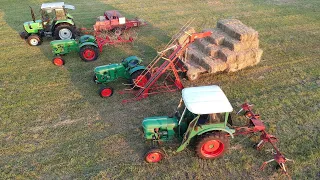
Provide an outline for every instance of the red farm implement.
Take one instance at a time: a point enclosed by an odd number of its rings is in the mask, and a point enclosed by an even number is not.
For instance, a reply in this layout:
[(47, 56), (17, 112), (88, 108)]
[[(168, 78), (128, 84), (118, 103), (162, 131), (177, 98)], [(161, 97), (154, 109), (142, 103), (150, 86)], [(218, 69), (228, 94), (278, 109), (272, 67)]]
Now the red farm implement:
[(195, 33), (188, 28), (189, 24), (188, 22), (181, 30), (177, 35), (176, 34), (167, 45), (164, 50), (158, 53), (158, 55), (137, 78), (133, 80), (133, 86), (130, 90), (139, 89), (133, 92), (135, 96), (134, 98), (121, 101), (124, 103), (128, 102), (142, 99), (147, 97), (152, 94), (156, 94), (166, 92), (173, 92), (184, 88), (182, 84), (179, 76), (179, 72), (185, 73), (187, 70), (183, 63), (181, 59), (180, 59), (185, 52), (189, 45), (197, 39), (203, 38), (211, 35), (212, 32)]
[(293, 160), (286, 158), (280, 151), (276, 144), (279, 140), (274, 136), (266, 132), (266, 128), (263, 122), (260, 118), (260, 114), (255, 114), (252, 110), (252, 105), (247, 104), (249, 103), (245, 103), (241, 105), (241, 110), (236, 114), (238, 114), (243, 111), (244, 111), (244, 115), (249, 121), (247, 125), (242, 127), (233, 127), (235, 130), (234, 136), (239, 135), (246, 135), (256, 133), (261, 133), (260, 137), (260, 141), (256, 146), (256, 150), (261, 150), (267, 143), (271, 144), (271, 145), (273, 149), (272, 151), (274, 155), (273, 159), (266, 161), (261, 165), (260, 170), (263, 170), (268, 163), (275, 161), (280, 167), (285, 175), (289, 176), (285, 164), (288, 161), (293, 161)]

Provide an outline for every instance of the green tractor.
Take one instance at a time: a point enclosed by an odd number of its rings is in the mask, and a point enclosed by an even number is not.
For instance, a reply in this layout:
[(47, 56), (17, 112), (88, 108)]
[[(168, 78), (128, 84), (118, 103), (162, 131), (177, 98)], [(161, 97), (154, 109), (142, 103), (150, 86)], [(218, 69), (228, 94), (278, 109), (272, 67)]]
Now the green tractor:
[[(146, 72), (146, 67), (142, 65), (141, 66), (142, 61), (140, 57), (134, 56), (130, 56), (124, 59), (123, 59), (121, 63), (110, 64), (96, 67), (94, 70), (94, 81), (98, 84), (106, 84), (113, 81), (117, 80), (119, 78), (123, 78), (129, 80), (129, 84), (134, 85), (138, 88), (143, 86), (148, 80), (150, 78), (150, 74), (146, 73), (147, 74), (143, 76), (141, 75), (145, 70)], [(100, 96), (104, 98), (112, 96), (114, 90), (110, 87), (106, 87), (104, 86), (100, 88), (99, 92)]]
[(25, 39), (29, 45), (33, 46), (37, 46), (41, 44), (43, 37), (53, 37), (56, 39), (71, 39), (75, 38), (76, 28), (73, 18), (68, 12), (67, 14), (67, 9), (71, 9), (74, 10), (75, 8), (74, 6), (66, 4), (63, 2), (56, 2), (52, 3), (46, 3), (42, 4), (41, 9), (41, 16), (42, 16), (41, 20), (36, 20), (34, 13), (31, 7), (29, 8), (31, 9), (32, 21), (25, 22), (23, 26), (24, 26), (24, 31), (20, 33), (21, 38)]
[(211, 86), (193, 87), (182, 89), (182, 98), (176, 112), (173, 116), (164, 116), (148, 117), (143, 120), (142, 125), (145, 139), (153, 144), (150, 149), (146, 154), (144, 158), (147, 163), (155, 163), (161, 161), (165, 155), (164, 151), (157, 146), (163, 142), (170, 141), (175, 137), (181, 140), (181, 144), (177, 151), (178, 152), (184, 150), (192, 139), (197, 140), (195, 152), (200, 158), (207, 159), (212, 159), (220, 157), (228, 150), (229, 144), (229, 137), (233, 137), (234, 129), (228, 127), (228, 122), (230, 125), (231, 118), (230, 113), (233, 109), (226, 96), (222, 90), (217, 86), (213, 85)]
[(61, 66), (65, 64), (64, 60), (61, 56), (69, 53), (73, 51), (77, 51), (82, 60), (88, 62), (93, 61), (97, 59), (99, 55), (99, 50), (98, 45), (94, 36), (90, 35), (85, 35), (80, 37), (79, 41), (75, 40), (76, 39), (57, 40), (51, 41), (50, 44), (52, 48), (52, 51), (55, 56), (52, 61), (54, 65), (59, 66)]

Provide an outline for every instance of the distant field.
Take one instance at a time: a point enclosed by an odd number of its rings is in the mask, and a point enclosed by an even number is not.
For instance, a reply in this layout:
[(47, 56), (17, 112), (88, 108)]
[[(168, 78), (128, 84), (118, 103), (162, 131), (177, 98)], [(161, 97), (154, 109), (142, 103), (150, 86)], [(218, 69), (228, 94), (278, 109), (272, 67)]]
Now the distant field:
[[(269, 164), (264, 171), (258, 171), (262, 162), (273, 158), (268, 147), (259, 152), (252, 147), (259, 137), (255, 136), (244, 140), (245, 137), (237, 137), (231, 140), (231, 147), (224, 157), (213, 161), (201, 160), (196, 156), (192, 147), (180, 153), (174, 152), (179, 145), (174, 143), (163, 148), (169, 156), (160, 164), (147, 164), (142, 160), (147, 148), (139, 128), (144, 117), (158, 115), (166, 115), (172, 113), (180, 98), (180, 92), (155, 95), (143, 100), (123, 105), (120, 101), (128, 97), (117, 93), (108, 99), (102, 99), (97, 95), (98, 86), (92, 82), (93, 67), (116, 62), (129, 55), (137, 55), (143, 58), (145, 64), (151, 61), (183, 24), (192, 18), (197, 18), (193, 25), (199, 31), (205, 28), (215, 27), (217, 20), (231, 17), (236, 18), (259, 32), (260, 46), (264, 50), (262, 61), (257, 66), (234, 73), (202, 77), (196, 82), (183, 81), (186, 86), (216, 84), (221, 86), (236, 110), (241, 103), (245, 101), (255, 104), (255, 109), (266, 123), (269, 132), (277, 136), (280, 140), (279, 148), (289, 158), (294, 159), (296, 163), (287, 163), (292, 179), (320, 179), (320, 137), (319, 133), (320, 125), (320, 0), (312, 0), (162, 0), (158, 1), (148, 0), (104, 0), (98, 1), (72, 0), (65, 2), (76, 6), (76, 10), (70, 12), (79, 26), (91, 28), (97, 17), (107, 10), (116, 9), (128, 17), (139, 17), (148, 21), (148, 26), (138, 29), (138, 39), (132, 44), (105, 47), (102, 54), (97, 61), (89, 63), (82, 62), (76, 53), (68, 54), (66, 58), (66, 66), (59, 68), (50, 63), (53, 56), (49, 45), (50, 39), (45, 39), (41, 46), (31, 47), (19, 37), (18, 32), (23, 30), (22, 23), (31, 20), (29, 5), (35, 9), (36, 17), (40, 18), (39, 10), (41, 3), (49, 1), (33, 0), (18, 1), (2, 0), (0, 10), (0, 99), (0, 158), (0, 179), (228, 179), (285, 179), (273, 163)], [(109, 84), (117, 91), (124, 89), (122, 80)]]

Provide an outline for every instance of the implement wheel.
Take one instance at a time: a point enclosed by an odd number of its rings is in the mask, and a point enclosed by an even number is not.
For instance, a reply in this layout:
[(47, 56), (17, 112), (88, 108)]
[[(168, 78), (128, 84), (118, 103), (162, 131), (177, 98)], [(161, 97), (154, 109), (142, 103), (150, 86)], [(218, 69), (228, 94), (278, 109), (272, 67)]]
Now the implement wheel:
[(57, 66), (62, 66), (66, 63), (65, 62), (62, 58), (62, 57), (59, 56), (54, 58), (53, 57), (52, 63)]
[(118, 27), (117, 29), (116, 27), (113, 31), (116, 37), (117, 35), (117, 37), (120, 36), (122, 33), (122, 29)]
[(110, 87), (102, 87), (99, 91), (99, 95), (103, 98), (111, 97), (113, 94), (113, 89)]
[(156, 163), (161, 161), (165, 156), (165, 154), (163, 150), (158, 148), (154, 148), (156, 149), (152, 149), (147, 152), (144, 157), (145, 161), (148, 163)]
[(99, 52), (97, 47), (89, 45), (87, 45), (82, 47), (81, 46), (79, 54), (82, 60), (88, 62), (97, 60), (98, 56), (99, 56)]
[(224, 155), (224, 153), (228, 150), (229, 144), (229, 139), (221, 134), (206, 134), (208, 135), (204, 135), (199, 141), (196, 147), (196, 152), (199, 157), (203, 159), (213, 159), (218, 158)]
[[(130, 85), (131, 83), (133, 88), (134, 86), (134, 89), (140, 89), (140, 87), (144, 87), (144, 86), (148, 81), (151, 76), (149, 72), (145, 72), (148, 70), (142, 70), (144, 69), (136, 71), (135, 72), (131, 74)], [(143, 72), (143, 76), (142, 74)]]

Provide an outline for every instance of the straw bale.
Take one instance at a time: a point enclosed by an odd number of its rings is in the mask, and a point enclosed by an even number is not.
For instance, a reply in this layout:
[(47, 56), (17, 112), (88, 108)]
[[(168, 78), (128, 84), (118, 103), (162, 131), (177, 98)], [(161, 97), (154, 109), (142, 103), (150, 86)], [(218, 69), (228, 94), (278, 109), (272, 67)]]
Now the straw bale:
[(205, 52), (205, 54), (209, 56), (216, 57), (218, 56), (218, 53), (220, 49), (219, 46), (218, 46), (214, 44), (210, 44), (206, 47)]
[(222, 72), (226, 70), (227, 70), (228, 66), (226, 62), (218, 58), (212, 58), (211, 61), (212, 61), (211, 66), (212, 66), (211, 69), (212, 69), (210, 73), (213, 73)]
[(176, 40), (176, 44), (177, 43), (180, 45), (186, 45), (184, 44), (188, 43), (189, 36), (194, 33), (196, 33), (195, 29), (192, 27), (187, 28), (184, 32), (182, 32), (172, 38), (179, 38)]
[(227, 48), (221, 48), (218, 53), (218, 57), (220, 58), (224, 61), (232, 62), (236, 60), (236, 53)]
[(249, 41), (244, 41), (242, 42), (230, 37), (231, 36), (226, 36), (224, 40), (223, 45), (227, 47), (231, 50), (237, 52), (250, 49), (258, 48), (259, 46), (259, 40)]
[(211, 42), (206, 41), (203, 37), (202, 39), (197, 39), (196, 38), (195, 43), (193, 43), (197, 48), (199, 50), (204, 53), (206, 53), (206, 49), (208, 45), (209, 47), (210, 43)]
[(206, 71), (210, 72), (211, 71), (211, 67), (210, 62), (207, 58), (209, 58), (198, 49), (196, 49), (190, 48), (187, 53), (188, 53), (189, 59), (190, 57), (189, 63), (190, 61), (192, 62), (199, 65), (199, 66), (203, 67)]
[(226, 19), (224, 20), (219, 20), (217, 23), (217, 27), (221, 29), (230, 36), (240, 41), (253, 41), (258, 39), (258, 32), (253, 29), (252, 28), (245, 25), (240, 21), (236, 19)]
[(221, 45), (223, 43), (225, 35), (226, 35), (222, 30), (217, 28), (212, 28), (214, 29), (208, 29), (213, 33), (209, 36), (205, 38), (209, 41), (209, 42), (214, 44), (217, 45)]

